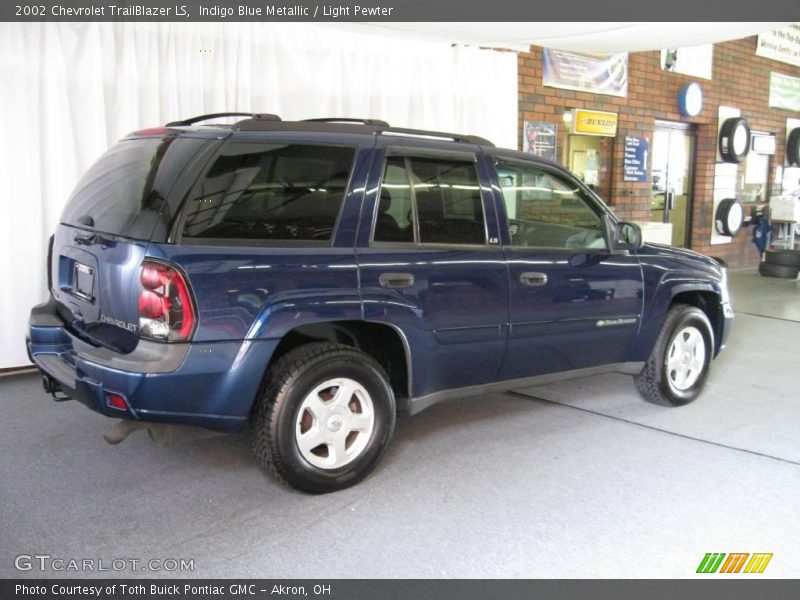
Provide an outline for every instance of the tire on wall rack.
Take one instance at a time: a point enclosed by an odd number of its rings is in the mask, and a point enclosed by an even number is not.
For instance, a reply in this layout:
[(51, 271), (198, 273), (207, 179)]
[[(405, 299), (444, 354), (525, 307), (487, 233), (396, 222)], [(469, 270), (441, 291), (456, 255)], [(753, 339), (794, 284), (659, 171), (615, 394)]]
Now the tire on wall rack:
[(719, 133), (718, 146), (720, 155), (725, 162), (734, 163), (741, 163), (747, 155), (749, 150), (751, 137), (751, 132), (746, 120), (740, 117), (734, 117), (724, 121)]
[(786, 149), (786, 157), (787, 161), (790, 166), (800, 166), (800, 126), (792, 130), (787, 138)]
[(783, 249), (781, 250), (767, 250), (765, 254), (765, 262), (771, 265), (779, 265), (800, 268), (800, 251), (794, 250)]
[(772, 264), (764, 262), (761, 262), (758, 269), (761, 276), (789, 279), (793, 279), (797, 278), (800, 269), (795, 266), (789, 266)]
[(727, 198), (720, 201), (714, 214), (715, 224), (715, 228), (720, 235), (732, 237), (738, 232), (743, 223), (744, 212), (743, 205), (734, 198)]

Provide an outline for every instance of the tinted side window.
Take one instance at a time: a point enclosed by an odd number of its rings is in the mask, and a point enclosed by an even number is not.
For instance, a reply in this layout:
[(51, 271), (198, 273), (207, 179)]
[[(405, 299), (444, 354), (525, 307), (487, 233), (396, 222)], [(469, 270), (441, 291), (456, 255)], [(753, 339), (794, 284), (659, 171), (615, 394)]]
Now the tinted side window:
[(508, 217), (512, 246), (529, 246), (546, 248), (607, 250), (602, 219), (577, 185), (549, 172), (532, 165), (522, 165), (501, 162), (496, 166)]
[[(474, 163), (436, 158), (416, 158), (391, 157), (386, 162), (374, 237), (374, 241), (417, 241), (423, 244), (486, 244), (485, 222), (480, 188)], [(414, 223), (418, 227), (418, 240), (414, 236)]]
[(375, 226), (374, 241), (395, 242), (414, 242), (414, 224), (412, 202), (412, 195), (404, 157), (390, 157), (387, 161), (384, 171)]
[(309, 241), (329, 241), (343, 200), (354, 157), (354, 148), (280, 143), (242, 143), (231, 144), (212, 166), (200, 187), (199, 193), (189, 202), (184, 228), (184, 236), (198, 238)]
[(486, 240), (483, 210), (475, 164), (423, 158), (414, 158), (409, 160), (411, 165), (411, 178), (415, 196), (419, 225), (420, 239), (421, 243), (484, 244)]

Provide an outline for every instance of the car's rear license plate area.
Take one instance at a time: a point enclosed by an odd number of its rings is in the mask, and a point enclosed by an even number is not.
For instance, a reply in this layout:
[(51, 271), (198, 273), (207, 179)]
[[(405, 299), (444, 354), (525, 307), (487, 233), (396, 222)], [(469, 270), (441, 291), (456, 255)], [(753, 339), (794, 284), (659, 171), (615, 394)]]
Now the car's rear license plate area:
[(73, 276), (73, 293), (77, 296), (89, 301), (93, 301), (94, 268), (75, 261)]

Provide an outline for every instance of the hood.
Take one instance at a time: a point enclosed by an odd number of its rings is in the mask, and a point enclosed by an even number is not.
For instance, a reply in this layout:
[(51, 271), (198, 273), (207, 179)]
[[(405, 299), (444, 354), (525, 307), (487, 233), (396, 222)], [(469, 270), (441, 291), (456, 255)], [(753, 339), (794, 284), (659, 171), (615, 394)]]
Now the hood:
[(694, 265), (707, 267), (719, 272), (724, 266), (717, 260), (689, 249), (653, 243), (644, 243), (637, 253), (641, 256), (658, 256), (666, 258), (674, 259)]

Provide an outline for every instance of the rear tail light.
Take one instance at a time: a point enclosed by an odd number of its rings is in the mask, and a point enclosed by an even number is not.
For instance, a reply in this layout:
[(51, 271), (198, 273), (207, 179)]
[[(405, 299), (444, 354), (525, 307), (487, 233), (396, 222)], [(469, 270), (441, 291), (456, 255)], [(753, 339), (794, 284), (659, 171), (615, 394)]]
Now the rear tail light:
[(159, 262), (145, 261), (142, 266), (140, 274), (140, 282), (143, 289), (139, 297), (139, 336), (160, 341), (186, 341), (192, 336), (196, 320), (194, 308), (186, 279), (176, 268)]

